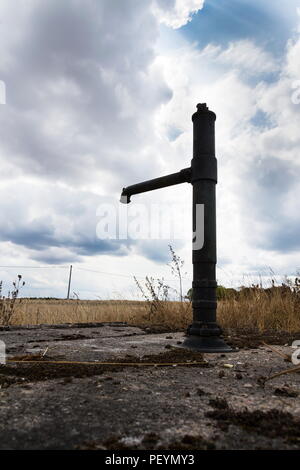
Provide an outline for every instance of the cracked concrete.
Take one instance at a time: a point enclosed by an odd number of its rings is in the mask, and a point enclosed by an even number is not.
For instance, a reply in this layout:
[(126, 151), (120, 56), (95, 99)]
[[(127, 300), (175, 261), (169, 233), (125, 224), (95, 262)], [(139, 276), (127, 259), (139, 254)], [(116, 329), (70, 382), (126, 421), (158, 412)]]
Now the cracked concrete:
[[(298, 449), (300, 442), (300, 404), (299, 395), (300, 375), (296, 373), (278, 377), (262, 385), (259, 379), (292, 366), (281, 357), (262, 346), (225, 355), (213, 354), (198, 355), (199, 364), (167, 367), (160, 366), (160, 362), (187, 362), (190, 353), (181, 357), (177, 350), (184, 333), (147, 334), (144, 329), (120, 323), (106, 324), (60, 325), (4, 329), (0, 330), (0, 339), (6, 343), (8, 358), (27, 356), (32, 358), (46, 351), (44, 359), (67, 361), (137, 362), (141, 361), (156, 362), (158, 366), (125, 366), (121, 364), (116, 367), (85, 366), (10, 362), (0, 367), (0, 449), (163, 449), (212, 449)], [(220, 407), (230, 411), (213, 417), (209, 415)], [(279, 351), (291, 354), (290, 346), (276, 346)], [(258, 412), (262, 412), (254, 426), (251, 416)], [(248, 413), (242, 420), (239, 413), (246, 409)], [(287, 429), (282, 425), (281, 420), (288, 424)]]

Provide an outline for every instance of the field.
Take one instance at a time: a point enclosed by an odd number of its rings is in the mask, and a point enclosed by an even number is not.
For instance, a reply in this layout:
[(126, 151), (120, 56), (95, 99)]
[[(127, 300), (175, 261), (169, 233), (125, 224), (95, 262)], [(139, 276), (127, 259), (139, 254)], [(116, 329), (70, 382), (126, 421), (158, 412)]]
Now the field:
[[(24, 325), (74, 323), (120, 321), (138, 325), (161, 325), (176, 330), (185, 329), (192, 319), (192, 310), (190, 301), (174, 302), (160, 300), (138, 301), (114, 300), (105, 301), (95, 300), (31, 299), (21, 298), (14, 301), (13, 308), (9, 309), (9, 300), (2, 301), (2, 309), (0, 309), (0, 324)], [(291, 332), (300, 331), (300, 297), (299, 292), (295, 292), (289, 289), (283, 291), (279, 288), (270, 289), (252, 288), (237, 296), (228, 294), (227, 298), (218, 301), (218, 321), (224, 328), (253, 328), (259, 331), (271, 330)]]

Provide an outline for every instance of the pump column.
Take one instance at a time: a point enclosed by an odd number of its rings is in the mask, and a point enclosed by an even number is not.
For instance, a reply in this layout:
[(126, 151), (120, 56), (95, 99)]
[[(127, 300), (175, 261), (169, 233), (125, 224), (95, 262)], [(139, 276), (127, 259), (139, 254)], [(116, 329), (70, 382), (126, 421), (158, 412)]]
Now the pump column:
[[(192, 115), (193, 127), (193, 158), (191, 164), (191, 182), (193, 186), (193, 249), (192, 253), (193, 269), (192, 299), (193, 315), (193, 322), (188, 329), (187, 337), (182, 346), (205, 352), (228, 352), (232, 350), (221, 337), (222, 332), (216, 321), (217, 302), (216, 293), (217, 288), (216, 275), (216, 207), (215, 189), (217, 181), (217, 161), (215, 157), (215, 125), (216, 115), (207, 108), (206, 104), (198, 104), (196, 113)], [(201, 232), (203, 228), (198, 224), (203, 222), (197, 215), (202, 204), (204, 206), (204, 243), (201, 245)]]

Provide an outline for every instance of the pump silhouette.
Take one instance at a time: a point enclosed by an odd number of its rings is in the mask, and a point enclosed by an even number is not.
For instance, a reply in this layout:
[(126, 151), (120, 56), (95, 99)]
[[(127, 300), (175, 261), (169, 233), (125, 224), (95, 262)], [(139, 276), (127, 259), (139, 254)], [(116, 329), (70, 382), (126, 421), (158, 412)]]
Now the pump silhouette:
[[(221, 338), (222, 332), (216, 321), (217, 302), (216, 261), (216, 204), (215, 189), (217, 181), (217, 161), (215, 155), (215, 123), (216, 117), (215, 113), (209, 110), (206, 104), (197, 104), (197, 111), (192, 115), (193, 127), (193, 156), (190, 168), (186, 168), (176, 173), (161, 177), (123, 188), (121, 199), (121, 203), (130, 203), (132, 195), (154, 190), (186, 182), (191, 183), (193, 188), (193, 201), (192, 205), (193, 217), (193, 248), (192, 252), (193, 272), (192, 295), (193, 321), (187, 331), (187, 336), (183, 344), (184, 347), (203, 352), (230, 352), (234, 350)], [(204, 241), (199, 249), (197, 241), (197, 234), (199, 234), (199, 227), (197, 227), (197, 209), (198, 205), (204, 205)]]

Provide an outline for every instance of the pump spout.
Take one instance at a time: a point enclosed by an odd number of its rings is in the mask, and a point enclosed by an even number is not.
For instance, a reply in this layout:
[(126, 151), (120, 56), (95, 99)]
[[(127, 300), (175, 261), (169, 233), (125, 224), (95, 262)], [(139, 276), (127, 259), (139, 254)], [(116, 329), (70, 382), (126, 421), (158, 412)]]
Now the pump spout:
[(178, 172), (165, 176), (157, 178), (140, 183), (124, 188), (121, 195), (120, 202), (127, 204), (131, 202), (130, 198), (133, 195), (158, 189), (186, 182), (191, 183), (191, 168), (185, 168)]
[(129, 204), (131, 201), (131, 195), (128, 191), (128, 188), (123, 188), (120, 199), (120, 202), (124, 204)]

